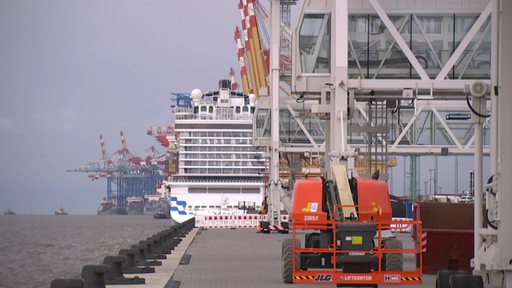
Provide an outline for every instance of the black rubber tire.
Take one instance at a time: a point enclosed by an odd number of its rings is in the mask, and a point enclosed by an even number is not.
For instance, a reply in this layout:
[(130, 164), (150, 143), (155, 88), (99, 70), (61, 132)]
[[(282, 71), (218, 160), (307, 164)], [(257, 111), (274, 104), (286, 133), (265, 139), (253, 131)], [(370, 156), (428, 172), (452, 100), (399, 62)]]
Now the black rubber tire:
[[(282, 243), (282, 257), (281, 261), (282, 265), (282, 278), (284, 283), (293, 283), (293, 263), (292, 265), (293, 257), (293, 248), (292, 244), (295, 240), (295, 247), (300, 249), (300, 244), (299, 240), (295, 239), (287, 238)], [(300, 256), (298, 252), (295, 256), (295, 266), (297, 269), (300, 265)]]
[(449, 283), (449, 288), (483, 288), (484, 286), (482, 277), (478, 275), (462, 274), (453, 274), (450, 276)]
[[(400, 253), (387, 253), (389, 254), (384, 254), (384, 263), (383, 269), (386, 271), (403, 271), (403, 255)], [(383, 239), (383, 245), (385, 249), (402, 249), (403, 246), (401, 241), (399, 239), (393, 238), (385, 238), (387, 239)]]
[(457, 274), (465, 274), (465, 271), (461, 270), (438, 270), (436, 274), (436, 288), (449, 288), (449, 281), (451, 276)]
[(260, 224), (261, 232), (265, 234), (270, 234), (270, 230), (269, 227), (270, 223), (267, 221), (261, 221)]

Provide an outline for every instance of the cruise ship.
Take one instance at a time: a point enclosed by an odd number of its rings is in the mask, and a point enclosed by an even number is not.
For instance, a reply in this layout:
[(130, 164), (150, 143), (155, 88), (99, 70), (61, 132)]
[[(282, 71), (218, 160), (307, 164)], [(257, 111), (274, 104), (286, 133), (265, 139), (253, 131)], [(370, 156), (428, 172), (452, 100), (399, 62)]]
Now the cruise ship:
[(263, 158), (262, 152), (257, 150), (252, 144), (253, 138), (253, 117), (255, 109), (255, 96), (232, 90), (230, 80), (220, 80), (218, 90), (204, 92), (196, 88), (188, 95), (181, 94), (177, 95), (176, 104), (173, 110), (174, 118), (175, 148), (178, 155), (177, 167), (174, 174), (170, 175), (166, 183), (170, 191), (170, 210), (172, 219), (179, 223), (198, 215), (227, 215), (249, 213), (259, 209), (264, 197), (264, 185), (263, 181), (267, 165), (267, 160)]

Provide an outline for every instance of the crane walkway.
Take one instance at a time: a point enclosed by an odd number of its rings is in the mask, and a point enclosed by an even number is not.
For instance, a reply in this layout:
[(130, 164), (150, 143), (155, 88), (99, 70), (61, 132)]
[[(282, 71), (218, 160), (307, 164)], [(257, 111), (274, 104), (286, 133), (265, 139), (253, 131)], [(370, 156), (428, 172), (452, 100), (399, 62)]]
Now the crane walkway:
[[(299, 288), (306, 287), (332, 287), (335, 285), (284, 284), (281, 277), (281, 242), (292, 235), (276, 233), (266, 234), (258, 233), (253, 229), (219, 229), (201, 230), (194, 228), (175, 249), (167, 259), (162, 261), (162, 266), (156, 268), (156, 272), (152, 274), (143, 274), (137, 275), (146, 279), (146, 284), (140, 285), (107, 285), (107, 287), (126, 288), (130, 287), (155, 288), (169, 288), (242, 287), (246, 288), (275, 287)], [(422, 285), (402, 285), (402, 287), (435, 287), (435, 275), (424, 275)], [(392, 285), (381, 285), (378, 287), (392, 287)], [(134, 277), (133, 273), (124, 276)]]

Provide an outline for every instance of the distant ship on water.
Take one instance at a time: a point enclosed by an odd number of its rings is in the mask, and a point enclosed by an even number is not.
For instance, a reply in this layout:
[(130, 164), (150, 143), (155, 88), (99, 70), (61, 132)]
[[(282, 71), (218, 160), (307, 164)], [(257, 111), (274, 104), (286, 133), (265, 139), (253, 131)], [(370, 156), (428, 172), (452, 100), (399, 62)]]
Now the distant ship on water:
[(144, 198), (140, 197), (127, 197), (126, 200), (127, 202), (126, 207), (126, 211), (128, 215), (140, 215), (144, 214), (144, 204), (145, 206)]
[(126, 208), (119, 207), (114, 201), (103, 198), (100, 202), (97, 212), (98, 215), (142, 215), (146, 213), (144, 212), (145, 208), (146, 200), (142, 197), (126, 197)]
[(157, 194), (153, 195), (145, 195), (144, 214), (148, 215), (152, 215), (156, 219), (170, 219), (170, 213), (169, 202), (167, 198)]
[(108, 200), (104, 197), (100, 202), (97, 212), (98, 215), (125, 215), (127, 214), (126, 209), (121, 208), (116, 206), (112, 200)]
[(9, 208), (4, 211), (4, 215), (15, 215), (16, 213), (10, 208)]
[(68, 214), (62, 206), (53, 213), (56, 215), (68, 215)]

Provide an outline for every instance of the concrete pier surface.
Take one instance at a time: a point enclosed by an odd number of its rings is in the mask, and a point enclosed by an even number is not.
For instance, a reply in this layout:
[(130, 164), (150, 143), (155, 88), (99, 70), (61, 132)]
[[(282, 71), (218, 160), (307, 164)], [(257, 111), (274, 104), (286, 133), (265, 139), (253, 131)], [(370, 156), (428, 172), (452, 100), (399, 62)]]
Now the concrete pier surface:
[[(281, 244), (284, 239), (290, 238), (291, 234), (272, 233), (268, 234), (257, 233), (254, 229), (212, 229), (199, 231), (195, 236), (185, 253), (191, 256), (187, 265), (177, 265), (173, 274), (167, 276), (172, 278), (168, 285), (159, 287), (173, 288), (241, 287), (245, 288), (278, 287), (296, 288), (309, 287), (335, 287), (335, 285), (287, 284), (283, 283), (281, 273)], [(435, 287), (435, 275), (424, 275), (422, 285), (401, 285), (401, 287)], [(395, 287), (392, 285), (381, 285), (378, 287)], [(193, 233), (197, 232), (195, 228)], [(125, 287), (116, 285), (116, 287)]]

